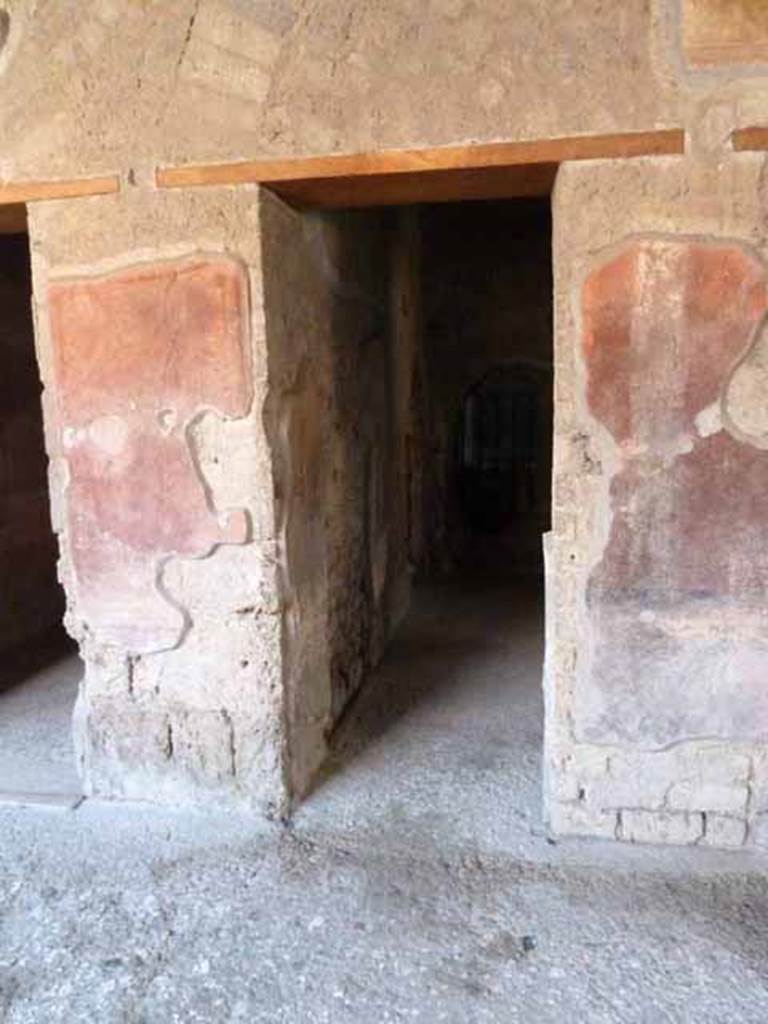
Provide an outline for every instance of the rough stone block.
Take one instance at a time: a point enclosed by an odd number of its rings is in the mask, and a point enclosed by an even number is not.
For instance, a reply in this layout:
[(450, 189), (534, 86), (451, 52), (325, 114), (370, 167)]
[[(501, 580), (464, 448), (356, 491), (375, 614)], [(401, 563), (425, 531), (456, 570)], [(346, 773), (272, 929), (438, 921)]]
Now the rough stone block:
[[(702, 808), (707, 812), (742, 813), (746, 811), (749, 794), (746, 772), (741, 778), (726, 778), (727, 765), (723, 764), (723, 783), (708, 782), (700, 777), (684, 779), (678, 783), (670, 785), (667, 798), (667, 804), (670, 809), (694, 811)], [(716, 761), (712, 767), (718, 766)]]
[(706, 830), (701, 842), (706, 845), (722, 848), (736, 848), (744, 845), (747, 833), (747, 828), (745, 819), (707, 813), (706, 819)]
[(236, 752), (234, 728), (230, 717), (225, 711), (175, 710), (169, 715), (169, 745), (174, 774), (180, 775), (197, 787), (219, 786), (223, 782), (234, 777), (236, 773)]
[(753, 813), (757, 814), (768, 813), (768, 749), (762, 745), (754, 750), (751, 760), (752, 768), (750, 786), (752, 796), (750, 806)]
[(750, 836), (751, 842), (754, 846), (768, 849), (768, 812), (761, 812), (755, 816), (750, 829)]
[(617, 838), (629, 842), (685, 845), (700, 842), (704, 831), (704, 822), (702, 813), (651, 811), (635, 809), (626, 809), (621, 812)]
[(89, 706), (85, 725), (88, 750), (86, 785), (88, 792), (93, 795), (132, 797), (144, 798), (146, 792), (144, 786), (145, 777), (160, 776), (166, 773), (172, 752), (169, 717), (162, 711), (152, 711), (105, 701), (99, 701)]
[(619, 809), (623, 807), (642, 807), (648, 810), (711, 811), (733, 814), (745, 814), (749, 791), (750, 758), (746, 755), (719, 748), (684, 745), (665, 751), (615, 751), (608, 755), (598, 748), (578, 747), (573, 753), (571, 769), (564, 773), (577, 782), (590, 806), (606, 809)]
[(589, 836), (610, 839), (616, 839), (617, 817), (616, 811), (608, 811), (596, 810), (580, 803), (568, 803), (557, 801), (552, 801), (549, 810), (549, 825), (554, 833), (560, 835)]

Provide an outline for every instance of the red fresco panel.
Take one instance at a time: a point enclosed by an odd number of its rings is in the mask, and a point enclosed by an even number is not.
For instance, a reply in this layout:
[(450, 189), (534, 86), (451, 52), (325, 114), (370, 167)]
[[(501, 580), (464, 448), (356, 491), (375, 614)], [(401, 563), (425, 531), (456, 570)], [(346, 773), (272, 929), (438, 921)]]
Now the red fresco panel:
[(245, 543), (248, 535), (247, 514), (242, 510), (219, 518), (209, 503), (205, 482), (194, 460), (186, 431), (196, 416), (208, 409), (229, 418), (246, 416), (253, 401), (248, 336), (248, 295), (245, 269), (228, 257), (204, 257), (133, 267), (101, 277), (53, 282), (49, 294), (58, 418), (69, 474), (66, 496), (69, 541), (77, 585), (79, 614), (99, 637), (136, 653), (175, 645), (181, 635), (185, 616), (163, 589), (159, 577), (164, 561), (171, 556), (202, 557), (220, 543)]
[(695, 427), (698, 413), (720, 401), (732, 368), (744, 352), (766, 308), (765, 271), (760, 261), (739, 245), (651, 238), (637, 240), (590, 275), (583, 290), (583, 342), (589, 410), (617, 442), (621, 462), (610, 486), (611, 525), (606, 547), (588, 582), (588, 604), (592, 635), (585, 663), (590, 667), (580, 682), (575, 719), (577, 736), (594, 742), (631, 742), (656, 747), (691, 736), (751, 737), (768, 735), (768, 453), (733, 437), (723, 429), (702, 437)]

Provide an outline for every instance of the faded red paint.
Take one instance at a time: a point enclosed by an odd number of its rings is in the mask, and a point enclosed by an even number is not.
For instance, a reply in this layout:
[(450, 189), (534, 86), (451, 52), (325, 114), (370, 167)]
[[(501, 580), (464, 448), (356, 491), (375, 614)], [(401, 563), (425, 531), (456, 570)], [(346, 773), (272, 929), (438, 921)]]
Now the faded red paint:
[[(768, 593), (768, 453), (737, 440), (723, 429), (702, 437), (695, 426), (698, 414), (721, 400), (730, 372), (745, 350), (766, 306), (765, 271), (761, 261), (739, 246), (686, 240), (642, 239), (590, 275), (583, 292), (583, 340), (589, 409), (618, 442), (621, 461), (611, 483), (611, 527), (605, 550), (589, 581), (589, 602), (594, 632), (591, 677), (577, 713), (577, 731), (591, 740), (667, 743), (692, 734), (736, 735), (768, 729), (768, 705), (756, 688), (768, 675), (768, 648), (754, 633), (755, 616), (761, 617)], [(744, 638), (733, 635), (734, 613), (744, 615)], [(731, 631), (719, 636), (715, 623), (727, 613)]]
[(186, 430), (197, 415), (209, 409), (229, 418), (247, 415), (252, 399), (249, 355), (247, 278), (241, 265), (225, 256), (166, 262), (133, 268), (98, 278), (52, 283), (49, 294), (58, 413), (70, 478), (67, 493), (68, 530), (81, 614), (102, 637), (136, 651), (156, 649), (176, 642), (182, 622), (180, 612), (157, 583), (163, 561), (172, 554), (199, 558), (221, 542), (242, 543), (248, 538), (246, 513), (231, 513), (221, 524), (209, 504), (206, 488), (190, 449)]
[(765, 270), (755, 258), (737, 246), (649, 239), (637, 242), (589, 276), (583, 291), (583, 349), (588, 370), (587, 398), (590, 409), (619, 442), (662, 445), (680, 435), (692, 432), (695, 415), (716, 400), (724, 381), (766, 305)]
[(611, 497), (613, 517), (609, 544), (592, 580), (593, 592), (636, 597), (646, 607), (686, 600), (737, 598), (748, 603), (763, 602), (768, 582), (768, 456), (766, 452), (741, 443), (722, 430), (712, 436), (697, 440), (691, 451), (677, 456), (668, 466), (661, 458), (631, 458), (612, 482)]

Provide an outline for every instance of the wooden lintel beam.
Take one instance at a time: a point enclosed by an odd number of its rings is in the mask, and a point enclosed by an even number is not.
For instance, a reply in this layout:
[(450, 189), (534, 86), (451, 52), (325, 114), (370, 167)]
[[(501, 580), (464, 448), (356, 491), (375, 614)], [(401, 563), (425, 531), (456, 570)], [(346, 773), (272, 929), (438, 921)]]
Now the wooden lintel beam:
[(41, 201), (84, 197), (117, 193), (120, 189), (120, 180), (118, 175), (92, 178), (65, 180), (0, 182), (0, 205), (27, 203)]
[(764, 151), (768, 150), (768, 127), (762, 126), (749, 126), (733, 130), (731, 138), (732, 142), (732, 146), (735, 151)]
[(0, 235), (13, 234), (24, 234), (27, 230), (27, 212), (25, 204), (6, 204), (0, 206)]
[(292, 180), (264, 186), (294, 207), (307, 209), (341, 209), (463, 201), (550, 196), (557, 172), (558, 164), (530, 164), (517, 166), (431, 171), (427, 172)]
[(558, 164), (565, 161), (596, 159), (618, 159), (651, 155), (675, 155), (684, 153), (685, 132), (676, 128), (660, 130), (471, 145), (286, 159), (269, 159), (222, 164), (157, 168), (156, 183), (160, 188), (248, 184), (276, 185), (281, 182), (407, 174), (540, 164)]

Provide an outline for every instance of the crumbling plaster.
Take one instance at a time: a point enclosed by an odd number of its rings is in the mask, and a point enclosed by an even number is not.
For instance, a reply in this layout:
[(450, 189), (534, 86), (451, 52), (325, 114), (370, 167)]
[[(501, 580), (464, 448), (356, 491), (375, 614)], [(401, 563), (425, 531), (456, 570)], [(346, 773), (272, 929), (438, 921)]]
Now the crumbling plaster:
[[(267, 389), (262, 302), (258, 193), (248, 189), (239, 191), (145, 196), (139, 193), (36, 208), (30, 218), (39, 364), (45, 386), (44, 401), (54, 523), (62, 547), (60, 574), (68, 594), (67, 626), (80, 643), (87, 670), (76, 710), (77, 745), (86, 792), (108, 796), (172, 801), (207, 798), (251, 801), (269, 814), (280, 813), (285, 804), (281, 677), (281, 628), (276, 577), (277, 553), (271, 485), (271, 462), (261, 416)], [(247, 512), (248, 536), (222, 537), (207, 558), (170, 557), (163, 560), (162, 594), (188, 618), (187, 627), (144, 644), (133, 635), (116, 634), (79, 596), (81, 589), (72, 559), (69, 496), (73, 482), (71, 440), (57, 384), (56, 363), (60, 340), (52, 331), (48, 295), (61, 296), (62, 281), (118, 280), (132, 267), (156, 267), (158, 260), (184, 266), (202, 253), (237, 262), (250, 281), (247, 338), (249, 358), (248, 404), (232, 418), (203, 407), (184, 433), (210, 508), (217, 513), (232, 509)], [(136, 510), (142, 507), (143, 489), (156, 484), (139, 476), (131, 480)], [(119, 419), (124, 400), (96, 391), (104, 413), (112, 399)]]
[[(410, 408), (394, 385), (413, 378), (416, 281), (411, 273), (417, 240), (406, 214), (305, 217), (258, 189), (153, 194), (150, 204), (139, 190), (107, 198), (37, 207), (30, 217), (38, 355), (42, 376), (54, 525), (61, 545), (60, 575), (68, 594), (67, 627), (79, 642), (86, 669), (75, 715), (77, 749), (86, 793), (167, 802), (210, 800), (253, 803), (272, 816), (285, 813), (293, 797), (305, 791), (323, 761), (330, 732), (407, 605), (410, 576), (406, 458)], [(180, 340), (173, 331), (182, 320), (187, 325)], [(222, 372), (210, 378), (211, 359)]]
[[(762, 310), (766, 247), (761, 157), (746, 154), (715, 161), (657, 159), (582, 168), (571, 165), (561, 169), (554, 198), (554, 248), (556, 328), (556, 372), (553, 529), (548, 541), (545, 779), (548, 815), (556, 831), (599, 834), (630, 840), (709, 843), (725, 846), (768, 842), (768, 749), (760, 714), (745, 728), (739, 725), (738, 707), (716, 706), (731, 700), (727, 675), (713, 661), (687, 683), (686, 695), (678, 694), (674, 671), (648, 643), (645, 674), (627, 682), (626, 704), (630, 735), (598, 738), (601, 728), (585, 729), (585, 715), (599, 693), (593, 658), (600, 609), (589, 601), (590, 579), (601, 564), (620, 505), (615, 505), (617, 475), (628, 458), (649, 458), (639, 441), (632, 450), (620, 446), (587, 404), (588, 378), (583, 354), (585, 286), (622, 254), (648, 238), (659, 252), (667, 251), (668, 310), (697, 308), (680, 304), (677, 255), (692, 239), (692, 247), (744, 266), (742, 322), (730, 344), (738, 349), (720, 376), (717, 392), (728, 395), (733, 370), (752, 349)], [(740, 636), (753, 633), (755, 613), (729, 601), (727, 588), (722, 590), (722, 608), (708, 626), (699, 607), (668, 595), (681, 619), (682, 642), (692, 648), (712, 640), (714, 630)], [(683, 469), (676, 458), (724, 433), (719, 423), (698, 418), (696, 429), (704, 440), (686, 440), (684, 431), (671, 440), (684, 447), (663, 457), (673, 487)], [(639, 321), (633, 344), (672, 345), (678, 324), (654, 322), (655, 311), (650, 307)], [(668, 688), (633, 726), (631, 703), (661, 670)], [(677, 734), (654, 734), (654, 725), (681, 699), (689, 722), (670, 721)], [(670, 371), (658, 367), (654, 377), (658, 393), (664, 395)], [(705, 311), (702, 324), (716, 326), (723, 305)], [(713, 280), (719, 288), (730, 288), (726, 261)], [(613, 648), (620, 653), (625, 640), (614, 623)], [(708, 706), (696, 692), (696, 682), (711, 694)], [(688, 534), (679, 540), (695, 547), (703, 538)], [(701, 338), (712, 337), (713, 326), (704, 326)], [(763, 459), (761, 448), (741, 445)], [(693, 279), (694, 288), (705, 286), (700, 274)], [(718, 478), (709, 481), (716, 501)], [(653, 521), (654, 538), (664, 524)], [(693, 302), (708, 301), (700, 290)], [(641, 398), (638, 424), (644, 423)]]
[[(642, 839), (715, 843), (768, 842), (768, 754), (761, 743), (713, 735), (658, 749), (577, 742), (572, 725), (579, 646), (591, 626), (584, 608), (588, 577), (607, 534), (610, 480), (617, 466), (616, 453), (584, 406), (584, 368), (580, 361), (580, 296), (585, 277), (632, 237), (647, 234), (733, 240), (765, 257), (763, 159), (727, 151), (732, 128), (763, 120), (768, 109), (768, 77), (760, 67), (691, 68), (680, 48), (680, 4), (674, 0), (642, 0), (621, 6), (578, 0), (553, 17), (546, 4), (476, 4), (446, 0), (339, 5), (331, 0), (246, 5), (235, 0), (101, 3), (87, 13), (73, 0), (5, 0), (9, 29), (0, 54), (0, 177), (36, 179), (117, 171), (124, 177), (121, 196), (32, 206), (30, 217), (38, 352), (44, 383), (54, 518), (62, 547), (61, 574), (69, 595), (68, 626), (81, 643), (88, 668), (77, 710), (78, 747), (87, 791), (111, 796), (174, 801), (205, 798), (245, 800), (277, 815), (319, 762), (333, 694), (321, 691), (320, 707), (308, 712), (318, 745), (291, 744), (285, 600), (292, 596), (279, 508), (273, 503), (277, 453), (269, 433), (270, 369), (262, 311), (261, 228), (257, 192), (249, 188), (160, 193), (151, 186), (157, 164), (362, 150), (682, 126), (689, 132), (687, 157), (563, 167), (554, 197), (557, 347), (554, 527), (548, 542), (548, 611), (546, 779), (548, 812), (555, 830)], [(227, 253), (248, 268), (253, 392), (250, 412), (232, 420), (210, 413), (188, 434), (213, 508), (247, 511), (251, 531), (247, 545), (221, 544), (207, 559), (172, 558), (165, 567), (164, 585), (193, 623), (180, 646), (137, 655), (92, 629), (77, 599), (65, 513), (69, 477), (54, 389), (48, 287), (59, 280), (95, 278), (147, 264)], [(742, 400), (731, 413), (734, 423), (749, 427), (755, 406)]]

